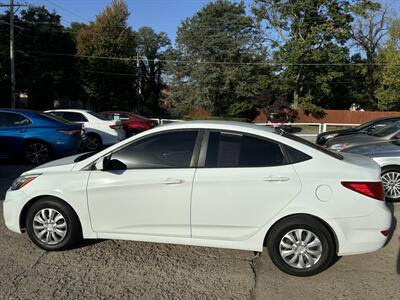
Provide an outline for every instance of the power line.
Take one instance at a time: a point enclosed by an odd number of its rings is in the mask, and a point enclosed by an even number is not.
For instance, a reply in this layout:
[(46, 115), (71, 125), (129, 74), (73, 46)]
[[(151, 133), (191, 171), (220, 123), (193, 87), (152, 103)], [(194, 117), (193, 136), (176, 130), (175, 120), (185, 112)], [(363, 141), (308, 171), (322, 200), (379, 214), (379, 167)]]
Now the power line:
[[(281, 66), (372, 66), (382, 66), (389, 65), (386, 63), (376, 63), (372, 64), (366, 63), (298, 63), (276, 62), (271, 61), (259, 62), (235, 62), (213, 61), (198, 61), (182, 60), (160, 59), (156, 58), (154, 59), (150, 59), (145, 56), (137, 56), (141, 59), (146, 59), (147, 61), (162, 62), (176, 63), (189, 64), (205, 64), (214, 65), (212, 64), (221, 65), (258, 65)], [(20, 50), (18, 51), (24, 53), (28, 53), (47, 55), (82, 58), (88, 58), (110, 60), (127, 61), (131, 61), (136, 62), (138, 58), (134, 57), (111, 57), (105, 56), (87, 55), (73, 54), (61, 53), (49, 52), (37, 51), (33, 51), (25, 52)], [(395, 66), (400, 66), (400, 65), (392, 65)]]

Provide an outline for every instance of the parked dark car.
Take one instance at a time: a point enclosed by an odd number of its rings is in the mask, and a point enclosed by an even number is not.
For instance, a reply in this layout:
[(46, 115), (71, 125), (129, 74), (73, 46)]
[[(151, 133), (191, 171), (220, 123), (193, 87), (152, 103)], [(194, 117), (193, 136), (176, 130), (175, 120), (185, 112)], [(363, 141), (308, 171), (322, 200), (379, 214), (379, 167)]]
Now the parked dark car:
[(371, 133), (375, 130), (379, 129), (383, 127), (391, 125), (396, 122), (400, 120), (400, 116), (395, 117), (386, 117), (372, 120), (366, 123), (360, 125), (356, 127), (341, 130), (329, 131), (321, 133), (317, 136), (316, 143), (320, 145), (324, 145), (328, 141), (334, 138), (347, 135), (358, 134), (366, 134)]
[(121, 111), (105, 111), (98, 114), (110, 120), (121, 120), (127, 136), (128, 137), (133, 135), (155, 127), (155, 122), (147, 118), (140, 115), (129, 112)]
[(360, 134), (358, 133), (364, 134), (371, 133), (375, 130), (379, 129), (383, 127), (391, 125), (396, 122), (400, 120), (400, 116), (396, 117), (388, 117), (376, 119), (360, 125), (355, 127), (346, 129), (329, 131), (321, 133), (317, 136), (316, 144), (320, 145), (324, 145), (328, 141), (334, 138), (347, 135), (354, 134)]
[(342, 151), (348, 148), (361, 145), (368, 144), (372, 144), (386, 142), (391, 140), (395, 140), (400, 139), (400, 121), (399, 121), (391, 125), (374, 130), (372, 133), (366, 134), (356, 134), (338, 137), (330, 140), (324, 145), (326, 147), (333, 151)]
[(35, 164), (42, 164), (51, 159), (58, 158), (78, 153), (84, 133), (81, 125), (73, 124), (57, 117), (39, 112), (26, 110), (0, 109), (0, 159), (14, 159), (23, 158), (29, 162)]

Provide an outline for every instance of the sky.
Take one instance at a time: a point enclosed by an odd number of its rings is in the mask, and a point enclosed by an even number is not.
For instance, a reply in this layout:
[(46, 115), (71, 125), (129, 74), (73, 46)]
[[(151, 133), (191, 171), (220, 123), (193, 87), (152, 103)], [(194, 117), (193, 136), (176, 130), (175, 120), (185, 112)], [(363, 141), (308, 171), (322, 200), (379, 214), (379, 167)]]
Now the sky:
[[(175, 40), (177, 28), (185, 18), (192, 16), (206, 4), (210, 0), (127, 0), (129, 10), (131, 14), (128, 22), (135, 30), (142, 26), (150, 26), (157, 32), (165, 31), (173, 42)], [(54, 10), (62, 16), (62, 24), (67, 27), (72, 21), (83, 22), (92, 21), (107, 5), (111, 3), (111, 0), (15, 0), (15, 2), (27, 2), (33, 5), (43, 5), (49, 10)], [(400, 0), (378, 0), (378, 1), (391, 7), (391, 12), (400, 16)], [(252, 0), (244, 0), (247, 5), (251, 4)], [(10, 0), (0, 0), (0, 3), (6, 3)]]

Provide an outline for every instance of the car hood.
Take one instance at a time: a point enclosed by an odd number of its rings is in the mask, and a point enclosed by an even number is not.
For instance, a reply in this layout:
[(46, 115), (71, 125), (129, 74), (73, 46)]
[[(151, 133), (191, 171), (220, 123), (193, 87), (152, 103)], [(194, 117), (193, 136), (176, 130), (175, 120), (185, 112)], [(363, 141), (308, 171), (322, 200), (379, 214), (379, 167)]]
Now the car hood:
[(400, 158), (400, 143), (398, 142), (384, 142), (380, 143), (376, 143), (356, 146), (345, 149), (344, 152), (355, 153), (371, 157), (394, 156), (399, 156)]
[(76, 159), (83, 154), (81, 153), (79, 154), (63, 158), (46, 163), (28, 171), (22, 174), (23, 175), (28, 175), (42, 173), (59, 172), (66, 171), (70, 171), (75, 165), (75, 159)]
[(336, 144), (343, 144), (354, 145), (379, 142), (383, 141), (383, 139), (381, 138), (366, 134), (353, 134), (346, 136), (342, 136), (335, 138), (332, 139), (325, 144), (328, 148), (329, 147)]
[(333, 134), (338, 134), (343, 135), (357, 133), (358, 131), (353, 128), (350, 128), (346, 129), (339, 130), (327, 131), (319, 134), (318, 136), (320, 137), (327, 136)]

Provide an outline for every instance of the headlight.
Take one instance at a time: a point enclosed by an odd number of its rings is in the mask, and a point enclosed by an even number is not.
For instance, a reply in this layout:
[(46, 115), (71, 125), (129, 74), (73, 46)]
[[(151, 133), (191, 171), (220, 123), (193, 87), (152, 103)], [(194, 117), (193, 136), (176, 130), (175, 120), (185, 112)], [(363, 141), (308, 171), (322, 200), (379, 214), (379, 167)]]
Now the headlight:
[(329, 146), (329, 149), (333, 151), (341, 151), (347, 148), (348, 145), (346, 144), (336, 144)]
[(325, 139), (330, 139), (334, 138), (338, 136), (338, 133), (334, 133), (332, 134), (327, 134), (329, 135), (325, 136)]
[(21, 189), (21, 188), (29, 183), (39, 176), (40, 175), (28, 175), (26, 176), (22, 176), (16, 179), (12, 184), (10, 190), (14, 191), (17, 190)]

